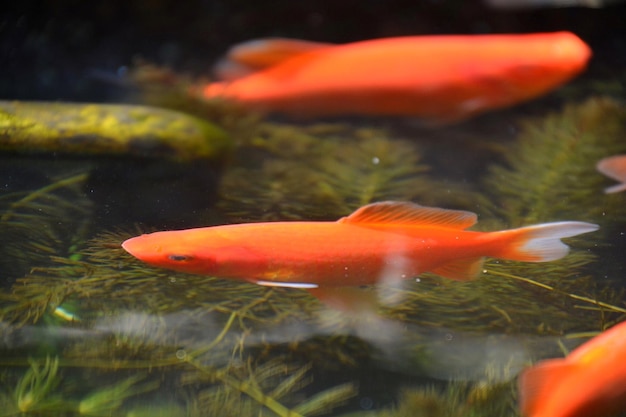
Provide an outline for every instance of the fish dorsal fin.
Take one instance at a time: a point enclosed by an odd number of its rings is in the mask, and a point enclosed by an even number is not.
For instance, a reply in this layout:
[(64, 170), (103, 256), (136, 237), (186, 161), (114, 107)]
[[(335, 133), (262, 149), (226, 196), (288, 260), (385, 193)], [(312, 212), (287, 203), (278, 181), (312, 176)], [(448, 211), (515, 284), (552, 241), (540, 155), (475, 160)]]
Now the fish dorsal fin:
[(221, 59), (215, 67), (214, 71), (217, 77), (222, 80), (234, 80), (277, 65), (296, 56), (334, 46), (333, 44), (286, 38), (262, 38), (248, 41), (232, 46), (225, 57)]
[(477, 222), (477, 215), (468, 211), (452, 210), (422, 206), (414, 203), (387, 201), (383, 202), (373, 203), (360, 208), (348, 216), (337, 221), (340, 223), (345, 223), (366, 225), (370, 224), (391, 224), (421, 226), (435, 226), (456, 229), (464, 229), (471, 226)]
[(541, 362), (534, 366), (523, 371), (518, 381), (519, 387), (519, 401), (522, 415), (527, 416), (539, 415), (540, 411), (539, 407), (546, 402), (546, 398), (561, 381), (579, 368), (577, 364), (564, 359), (552, 359)]

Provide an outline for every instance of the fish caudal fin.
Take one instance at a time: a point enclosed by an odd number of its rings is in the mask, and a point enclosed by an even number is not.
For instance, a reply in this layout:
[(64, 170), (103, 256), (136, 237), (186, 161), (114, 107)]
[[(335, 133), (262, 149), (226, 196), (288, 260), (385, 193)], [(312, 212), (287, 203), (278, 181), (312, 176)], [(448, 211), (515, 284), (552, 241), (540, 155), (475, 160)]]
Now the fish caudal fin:
[(607, 188), (604, 190), (606, 194), (620, 192), (626, 190), (626, 155), (615, 155), (617, 156), (608, 157), (603, 159), (598, 162), (596, 167), (599, 172), (611, 178), (621, 182), (621, 183)]
[(545, 262), (559, 259), (567, 255), (569, 251), (569, 247), (561, 241), (561, 239), (599, 230), (599, 226), (594, 224), (583, 222), (566, 221), (542, 224), (498, 232), (494, 232), (492, 235), (502, 235), (503, 243), (498, 253), (491, 256), (505, 259), (530, 262)]
[(538, 364), (523, 371), (520, 375), (518, 381), (518, 386), (520, 410), (523, 416), (535, 416), (540, 412), (539, 407), (546, 403), (545, 398), (551, 394), (556, 386), (572, 372), (576, 372), (577, 364), (563, 359), (552, 359), (543, 361)]

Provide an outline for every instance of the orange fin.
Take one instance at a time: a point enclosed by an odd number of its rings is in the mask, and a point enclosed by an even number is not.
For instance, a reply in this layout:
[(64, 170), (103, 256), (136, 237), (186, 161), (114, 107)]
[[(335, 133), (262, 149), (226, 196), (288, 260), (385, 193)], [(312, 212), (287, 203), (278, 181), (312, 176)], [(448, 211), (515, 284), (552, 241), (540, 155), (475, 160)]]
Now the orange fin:
[(329, 306), (337, 310), (352, 313), (358, 313), (375, 312), (378, 307), (378, 300), (377, 293), (370, 288), (348, 287), (319, 287), (315, 288), (307, 289), (308, 292)]
[(560, 222), (548, 223), (497, 232), (490, 233), (490, 235), (494, 234), (511, 235), (512, 238), (508, 244), (504, 243), (501, 252), (494, 257), (519, 261), (534, 262), (545, 262), (559, 259), (567, 255), (569, 251), (569, 247), (561, 241), (561, 239), (599, 230), (599, 225), (584, 222), (568, 221)]
[(233, 80), (270, 67), (281, 63), (298, 55), (327, 48), (333, 46), (333, 44), (293, 39), (285, 38), (266, 38), (260, 39), (252, 40), (235, 45), (229, 49), (225, 58), (218, 62), (214, 69), (216, 76), (223, 80)]
[(521, 373), (518, 380), (519, 400), (520, 408), (523, 416), (533, 416), (538, 414), (540, 410), (541, 404), (545, 403), (545, 397), (550, 395), (556, 385), (570, 374), (578, 368), (577, 364), (563, 359), (553, 359), (540, 362), (536, 365), (526, 369)]
[(604, 193), (614, 193), (626, 190), (626, 155), (615, 155), (617, 156), (608, 157), (601, 160), (597, 163), (596, 168), (599, 172), (607, 176), (620, 182), (619, 184), (606, 188)]
[(362, 224), (394, 224), (424, 226), (436, 226), (462, 230), (475, 224), (477, 220), (476, 214), (468, 211), (452, 210), (422, 206), (414, 203), (406, 202), (402, 202), (387, 201), (385, 202), (373, 203), (360, 208), (348, 216), (337, 221), (341, 223)]
[(479, 275), (482, 270), (484, 258), (479, 258), (461, 259), (450, 262), (436, 268), (432, 269), (432, 272), (445, 278), (462, 281), (470, 280)]

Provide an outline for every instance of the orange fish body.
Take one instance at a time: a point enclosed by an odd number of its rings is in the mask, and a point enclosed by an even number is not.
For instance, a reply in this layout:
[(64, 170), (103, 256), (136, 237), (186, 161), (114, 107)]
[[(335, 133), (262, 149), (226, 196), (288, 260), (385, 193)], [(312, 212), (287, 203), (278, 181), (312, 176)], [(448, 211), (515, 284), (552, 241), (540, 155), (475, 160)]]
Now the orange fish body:
[[(256, 109), (301, 116), (366, 115), (382, 116), (387, 115), (413, 116), (436, 122), (458, 121), (487, 110), (501, 108), (539, 96), (571, 79), (583, 70), (591, 54), (589, 47), (571, 32), (517, 35), (476, 35), (422, 36), (387, 38), (337, 45), (303, 42), (302, 53), (296, 53), (298, 41), (280, 39), (250, 42), (250, 60), (246, 55), (246, 44), (235, 48), (229, 57), (232, 63), (262, 69), (229, 82), (216, 82), (205, 87), (201, 94), (206, 98), (224, 97)], [(263, 42), (269, 51), (267, 61), (262, 58)]]
[(622, 322), (580, 346), (564, 359), (553, 359), (540, 362), (522, 373), (519, 380), (520, 404), (523, 417), (608, 417), (626, 410), (626, 327), (626, 322)]
[(282, 222), (229, 225), (177, 231), (158, 232), (129, 239), (122, 244), (125, 250), (146, 263), (184, 272), (245, 280), (262, 285), (307, 288), (349, 287), (411, 278), (429, 270), (450, 279), (467, 280), (479, 274), (484, 256), (535, 262), (547, 261), (560, 258), (567, 253), (568, 247), (561, 242), (560, 238), (597, 230), (597, 225), (580, 222), (560, 222), (498, 232), (483, 233), (463, 230), (476, 222), (476, 215), (469, 212), (426, 207), (411, 203), (381, 202), (365, 206), (336, 222)]
[(626, 155), (616, 155), (610, 157), (604, 158), (598, 162), (596, 167), (598, 171), (607, 176), (620, 182), (620, 184), (605, 188), (605, 193), (614, 193), (626, 190)]

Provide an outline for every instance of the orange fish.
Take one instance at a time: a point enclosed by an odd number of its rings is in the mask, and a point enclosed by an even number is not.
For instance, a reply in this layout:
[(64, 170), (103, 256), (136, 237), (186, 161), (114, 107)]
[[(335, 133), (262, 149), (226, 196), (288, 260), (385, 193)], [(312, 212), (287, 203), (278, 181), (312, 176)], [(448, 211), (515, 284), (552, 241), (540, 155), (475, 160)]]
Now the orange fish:
[(596, 167), (599, 172), (607, 176), (620, 182), (619, 184), (606, 188), (604, 193), (614, 193), (626, 190), (626, 155), (615, 155), (617, 156), (608, 157), (599, 161)]
[(506, 107), (541, 95), (563, 84), (582, 71), (591, 55), (591, 49), (574, 34), (567, 32), (537, 34), (418, 36), (377, 39), (339, 45), (284, 39), (271, 39), (251, 41), (232, 48), (226, 59), (218, 65), (218, 74), (231, 81), (214, 82), (202, 88), (201, 95), (206, 99), (221, 98), (231, 99), (258, 110), (301, 116), (367, 115), (372, 116), (412, 116), (437, 123), (458, 121), (489, 110)]
[(148, 264), (184, 272), (250, 281), (260, 285), (309, 289), (313, 295), (326, 300), (332, 298), (350, 305), (352, 294), (345, 288), (412, 278), (429, 271), (453, 280), (470, 280), (480, 273), (484, 256), (531, 262), (543, 262), (558, 259), (566, 255), (569, 248), (559, 239), (597, 230), (597, 225), (581, 222), (557, 222), (488, 233), (464, 230), (476, 222), (477, 216), (472, 212), (426, 207), (406, 202), (379, 202), (362, 207), (350, 215), (335, 222), (278, 222), (229, 225), (145, 234), (125, 241), (122, 245), (126, 251)]
[(607, 417), (626, 410), (626, 341), (626, 322), (622, 322), (580, 346), (564, 359), (553, 359), (540, 362), (536, 365), (523, 371), (519, 380), (520, 404), (522, 415), (526, 417)]

